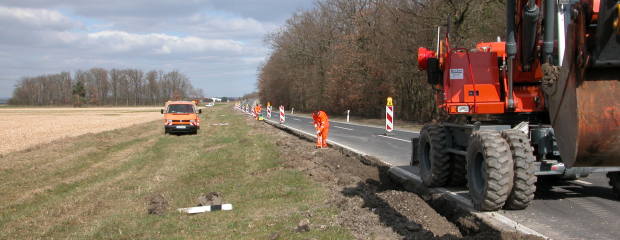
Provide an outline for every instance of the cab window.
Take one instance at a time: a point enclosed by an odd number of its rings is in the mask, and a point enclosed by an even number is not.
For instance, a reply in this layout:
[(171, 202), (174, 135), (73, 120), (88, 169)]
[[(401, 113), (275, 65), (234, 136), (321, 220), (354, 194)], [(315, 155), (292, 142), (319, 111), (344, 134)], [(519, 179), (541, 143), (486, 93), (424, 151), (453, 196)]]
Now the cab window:
[(194, 105), (186, 104), (174, 104), (168, 106), (167, 113), (195, 113), (193, 106)]

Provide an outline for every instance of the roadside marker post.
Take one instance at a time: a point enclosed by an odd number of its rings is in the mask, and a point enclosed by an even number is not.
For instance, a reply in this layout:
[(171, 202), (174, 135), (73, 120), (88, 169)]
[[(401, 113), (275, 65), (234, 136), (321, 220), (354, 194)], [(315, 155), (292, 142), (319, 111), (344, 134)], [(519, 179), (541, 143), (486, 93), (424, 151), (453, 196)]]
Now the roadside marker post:
[(347, 110), (347, 115), (346, 122), (349, 123), (349, 120), (350, 110)]
[(222, 204), (220, 205), (200, 206), (196, 207), (182, 208), (177, 209), (178, 212), (193, 214), (200, 213), (218, 211), (228, 211), (233, 210), (233, 208), (232, 204)]
[(291, 110), (291, 115), (295, 114), (294, 113), (294, 106)]
[(285, 111), (284, 106), (280, 105), (279, 109), (280, 117), (280, 124), (283, 124), (285, 121)]
[(267, 104), (267, 118), (270, 119), (271, 119), (272, 116), (271, 111), (272, 106), (271, 105), (269, 101)]
[(390, 135), (394, 128), (393, 125), (394, 108), (393, 103), (393, 99), (390, 97), (387, 98), (386, 111), (386, 134), (384, 135)]

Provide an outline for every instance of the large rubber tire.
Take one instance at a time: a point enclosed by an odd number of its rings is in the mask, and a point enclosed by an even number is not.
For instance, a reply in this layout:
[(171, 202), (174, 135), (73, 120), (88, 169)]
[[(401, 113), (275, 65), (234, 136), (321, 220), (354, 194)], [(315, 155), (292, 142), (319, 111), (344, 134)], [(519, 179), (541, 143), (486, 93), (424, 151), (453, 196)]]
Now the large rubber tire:
[(451, 171), (449, 183), (450, 186), (460, 187), (461, 186), (466, 186), (467, 182), (467, 165), (465, 157), (461, 155), (452, 155), (451, 158)]
[(509, 146), (511, 151), (514, 164), (514, 177), (513, 186), (505, 205), (504, 208), (516, 210), (525, 209), (534, 198), (534, 194), (536, 190), (535, 184), (537, 180), (535, 173), (536, 171), (534, 161), (535, 163), (535, 157), (533, 154), (533, 149), (527, 135), (520, 130), (503, 130), (501, 134)]
[(620, 172), (609, 172), (608, 171), (607, 176), (609, 179), (609, 183), (616, 197), (616, 198), (620, 200)]
[(495, 131), (478, 131), (473, 133), (467, 151), (467, 176), (469, 191), (475, 209), (481, 211), (492, 211), (497, 210), (503, 207), (512, 189), (514, 175), (513, 168), (514, 165), (508, 143), (502, 138), (499, 132)]
[(421, 131), (416, 153), (420, 164), (420, 174), (424, 184), (429, 187), (438, 187), (445, 186), (449, 180), (450, 172), (450, 158), (447, 152), (449, 137), (448, 131), (444, 127), (433, 124), (431, 125), (425, 125)]

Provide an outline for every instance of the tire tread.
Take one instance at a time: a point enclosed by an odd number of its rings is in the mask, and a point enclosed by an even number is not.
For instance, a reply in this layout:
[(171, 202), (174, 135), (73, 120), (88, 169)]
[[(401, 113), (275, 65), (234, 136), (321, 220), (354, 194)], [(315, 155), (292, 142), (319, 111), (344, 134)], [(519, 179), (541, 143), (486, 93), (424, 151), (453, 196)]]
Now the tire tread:
[(502, 131), (502, 136), (508, 144), (512, 153), (512, 157), (514, 162), (514, 180), (513, 187), (507, 200), (504, 208), (516, 210), (525, 209), (534, 198), (537, 178), (535, 174), (535, 158), (533, 154), (533, 149), (530, 143), (528, 136), (524, 133), (518, 130), (511, 130)]

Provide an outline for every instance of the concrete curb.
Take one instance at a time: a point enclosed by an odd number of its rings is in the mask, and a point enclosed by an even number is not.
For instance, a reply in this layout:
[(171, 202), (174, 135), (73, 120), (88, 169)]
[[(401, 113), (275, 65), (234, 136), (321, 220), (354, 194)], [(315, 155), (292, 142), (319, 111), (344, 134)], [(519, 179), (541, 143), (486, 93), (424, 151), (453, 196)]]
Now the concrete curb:
[[(514, 221), (496, 212), (479, 212), (474, 210), (471, 201), (459, 195), (444, 188), (427, 188), (422, 182), (421, 178), (415, 174), (371, 156), (363, 152), (339, 143), (328, 140), (328, 144), (339, 150), (344, 154), (348, 156), (354, 156), (364, 163), (373, 166), (389, 167), (388, 173), (408, 190), (417, 193), (424, 199), (431, 202), (435, 201), (439, 202), (444, 201), (457, 210), (469, 213), (488, 226), (499, 231), (514, 232), (537, 236), (546, 239), (550, 238), (536, 231)], [(265, 119), (266, 123), (297, 136), (313, 142), (315, 140), (315, 136), (302, 130), (287, 126), (271, 120)]]
[[(355, 157), (362, 162), (368, 165), (375, 166), (391, 167), (389, 164), (379, 159), (372, 157), (365, 153), (345, 145), (328, 140), (328, 144), (339, 151), (347, 156)], [(265, 122), (270, 125), (277, 128), (309, 141), (314, 142), (316, 137), (312, 134), (299, 129), (284, 125), (274, 121), (265, 119)]]
[[(350, 125), (357, 126), (367, 127), (374, 128), (378, 129), (385, 130), (385, 128), (377, 125), (372, 125), (356, 123), (340, 121), (338, 120), (330, 120), (330, 122), (334, 122), (337, 123)], [(394, 129), (394, 131), (397, 131), (411, 133), (418, 133), (421, 131), (417, 131), (402, 129)], [(309, 117), (302, 115), (294, 114), (291, 116), (308, 118)]]
[(417, 193), (424, 199), (428, 201), (437, 201), (448, 200), (448, 204), (453, 208), (458, 210), (467, 212), (489, 226), (499, 231), (514, 232), (537, 236), (545, 239), (549, 239), (548, 237), (536, 231), (514, 221), (496, 212), (479, 212), (474, 210), (472, 201), (445, 188), (427, 188), (423, 183), (420, 177), (399, 167), (391, 167), (389, 171), (391, 175), (398, 179), (407, 190)]

